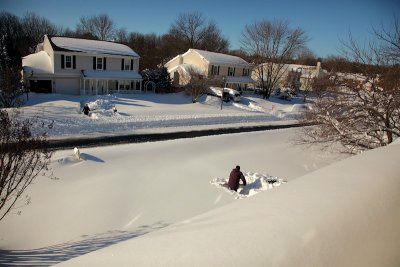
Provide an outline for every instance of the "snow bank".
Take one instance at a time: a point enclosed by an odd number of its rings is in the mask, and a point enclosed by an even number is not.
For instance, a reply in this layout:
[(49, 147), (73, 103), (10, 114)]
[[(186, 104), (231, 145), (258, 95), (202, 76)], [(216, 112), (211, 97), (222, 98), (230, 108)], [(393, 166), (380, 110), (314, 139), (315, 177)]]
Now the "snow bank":
[(400, 243), (400, 195), (397, 190), (400, 186), (400, 146), (395, 145), (373, 150), (326, 167), (294, 180), (266, 194), (262, 194), (226, 205), (185, 221), (128, 241), (64, 262), (59, 266), (122, 266), (128, 264), (132, 266), (375, 266), (400, 266), (400, 256), (398, 250)]

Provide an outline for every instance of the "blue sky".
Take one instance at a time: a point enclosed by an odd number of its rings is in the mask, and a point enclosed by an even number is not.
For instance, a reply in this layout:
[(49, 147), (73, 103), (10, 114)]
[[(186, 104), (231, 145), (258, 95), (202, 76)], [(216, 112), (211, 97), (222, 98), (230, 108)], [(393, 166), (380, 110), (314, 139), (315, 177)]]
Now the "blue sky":
[(323, 57), (334, 54), (339, 54), (338, 49), (340, 45), (339, 39), (346, 39), (350, 30), (361, 43), (370, 37), (372, 27), (381, 27), (381, 25), (390, 25), (394, 15), (400, 18), (400, 0), (353, 0), (319, 1), (313, 0), (307, 1), (256, 0), (246, 1), (200, 0), (196, 1), (180, 0), (121, 1), (117, 0), (102, 1), (98, 0), (0, 0), (0, 9), (21, 17), (28, 11), (33, 12), (48, 19), (57, 25), (74, 29), (81, 16), (108, 14), (118, 28), (125, 28), (129, 32), (155, 33), (160, 35), (166, 33), (180, 13), (200, 11), (207, 20), (213, 20), (221, 30), (224, 37), (230, 41), (231, 49), (240, 48), (240, 39), (244, 26), (263, 19), (271, 20), (276, 19), (288, 20), (292, 28), (299, 27), (305, 30), (310, 39), (307, 46), (318, 56)]

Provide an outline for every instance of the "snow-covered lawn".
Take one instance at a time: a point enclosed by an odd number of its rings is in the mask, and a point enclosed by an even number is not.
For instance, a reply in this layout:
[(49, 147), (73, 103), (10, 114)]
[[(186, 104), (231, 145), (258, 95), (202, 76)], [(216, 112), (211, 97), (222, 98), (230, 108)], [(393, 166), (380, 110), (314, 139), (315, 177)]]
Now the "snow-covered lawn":
[[(400, 186), (400, 143), (348, 158), (332, 149), (327, 150), (295, 144), (296, 128), (271, 131), (233, 134), (156, 142), (80, 149), (81, 159), (76, 158), (72, 149), (57, 151), (52, 157), (50, 177), (41, 176), (26, 190), (31, 204), (16, 209), (0, 222), (0, 265), (50, 265), (61, 262), (60, 266), (398, 266), (400, 262), (398, 251), (400, 244), (400, 196), (397, 191)], [(47, 102), (40, 100), (40, 96), (34, 96), (28, 106), (23, 108), (23, 116), (34, 114), (56, 122), (51, 138), (64, 138), (70, 136), (113, 134), (141, 131), (157, 131), (211, 127), (246, 125), (245, 118), (254, 116), (260, 119), (248, 123), (269, 123), (267, 116), (278, 122), (293, 119), (299, 109), (295, 102), (268, 102), (255, 97), (248, 97), (243, 106), (225, 105), (221, 113), (218, 101), (205, 97), (200, 103), (190, 104), (186, 96), (180, 95), (145, 95), (109, 97), (83, 100), (96, 107), (95, 116), (90, 118), (78, 113), (81, 99), (56, 95), (46, 96)], [(241, 167), (249, 183), (234, 193), (223, 186), (232, 168), (238, 163)], [(115, 104), (119, 114), (115, 116), (107, 109)], [(203, 116), (204, 125), (196, 124), (198, 116)], [(276, 184), (267, 183), (272, 178), (278, 180)]]
[[(30, 116), (35, 115), (41, 118), (47, 124), (54, 121), (54, 126), (49, 132), (51, 138), (68, 138), (80, 136), (93, 137), (105, 135), (145, 133), (152, 132), (170, 132), (195, 129), (213, 129), (217, 128), (249, 125), (276, 124), (284, 121), (289, 122), (294, 120), (299, 110), (295, 107), (302, 106), (302, 99), (298, 98), (291, 101), (286, 101), (273, 98), (272, 101), (266, 101), (253, 94), (243, 95), (241, 103), (223, 103), (222, 111), (220, 99), (213, 96), (203, 96), (198, 103), (191, 103), (191, 98), (182, 93), (174, 94), (142, 94), (95, 96), (71, 96), (52, 94), (31, 94), (30, 99), (22, 109), (23, 116)], [(91, 116), (87, 117), (81, 113), (82, 107), (86, 102), (92, 110)], [(112, 110), (115, 105), (117, 113)]]

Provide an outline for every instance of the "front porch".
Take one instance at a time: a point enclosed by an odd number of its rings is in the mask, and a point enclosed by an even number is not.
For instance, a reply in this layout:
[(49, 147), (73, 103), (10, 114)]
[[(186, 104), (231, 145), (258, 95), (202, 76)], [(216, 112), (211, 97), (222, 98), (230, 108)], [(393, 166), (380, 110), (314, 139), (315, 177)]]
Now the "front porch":
[(80, 95), (90, 95), (107, 94), (120, 93), (124, 94), (137, 93), (142, 93), (142, 78), (140, 74), (134, 71), (104, 71), (86, 70), (82, 70), (82, 76), (80, 80)]
[(255, 82), (251, 77), (247, 76), (227, 76), (225, 82), (225, 87), (226, 87), (238, 90), (239, 91), (246, 91), (248, 87), (250, 84), (254, 84)]

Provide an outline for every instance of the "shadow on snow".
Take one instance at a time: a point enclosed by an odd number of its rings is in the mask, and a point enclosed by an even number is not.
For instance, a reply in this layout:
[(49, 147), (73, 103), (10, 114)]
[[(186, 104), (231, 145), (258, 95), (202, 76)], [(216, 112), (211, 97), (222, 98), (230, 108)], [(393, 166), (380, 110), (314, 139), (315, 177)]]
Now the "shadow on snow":
[(38, 249), (26, 250), (0, 250), (0, 266), (49, 266), (98, 250), (145, 234), (165, 227), (169, 224), (163, 222), (159, 222), (151, 226), (141, 226), (135, 232), (121, 231), (110, 231), (92, 236), (83, 236), (83, 240), (74, 242), (70, 242)]

